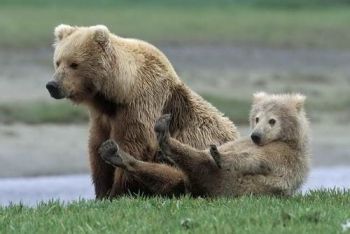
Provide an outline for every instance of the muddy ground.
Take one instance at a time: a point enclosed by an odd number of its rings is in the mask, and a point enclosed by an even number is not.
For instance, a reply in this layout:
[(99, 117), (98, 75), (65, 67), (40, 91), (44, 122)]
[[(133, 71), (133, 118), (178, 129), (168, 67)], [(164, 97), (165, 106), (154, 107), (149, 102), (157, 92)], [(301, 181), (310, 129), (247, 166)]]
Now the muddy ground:
[[(336, 103), (337, 101), (348, 97), (350, 81), (350, 51), (299, 49), (281, 49), (221, 46), (161, 46), (172, 62), (179, 74), (190, 87), (199, 92), (245, 99), (249, 99), (252, 93), (258, 90), (263, 90), (276, 92), (295, 91), (306, 93), (311, 101)], [(11, 125), (0, 124), (0, 176), (2, 177), (84, 173), (88, 171), (88, 161), (86, 153), (87, 139), (87, 125), (25, 125), (16, 123)], [(53, 72), (52, 65), (52, 48), (25, 50), (0, 49), (0, 103), (7, 103), (17, 101), (29, 101), (42, 100), (53, 102), (45, 89), (45, 83), (50, 80)], [(343, 166), (350, 166), (350, 130), (348, 113), (344, 108), (349, 107), (346, 102), (344, 107), (340, 106), (339, 112), (323, 113), (318, 116), (312, 116), (313, 141), (312, 148), (314, 157), (313, 162), (314, 167)], [(242, 132), (247, 132), (247, 126), (241, 126)]]

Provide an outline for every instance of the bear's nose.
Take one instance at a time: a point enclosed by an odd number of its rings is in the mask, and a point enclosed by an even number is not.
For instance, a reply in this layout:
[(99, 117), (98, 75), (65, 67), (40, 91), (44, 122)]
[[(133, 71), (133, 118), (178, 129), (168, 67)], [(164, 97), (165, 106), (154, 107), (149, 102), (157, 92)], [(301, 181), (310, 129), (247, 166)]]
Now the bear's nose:
[(261, 140), (261, 135), (258, 133), (253, 133), (251, 136), (252, 141), (256, 144), (260, 144)]
[(64, 97), (61, 92), (59, 86), (59, 84), (55, 81), (51, 81), (46, 84), (46, 87), (49, 92), (51, 96), (52, 97), (56, 99), (60, 99)]

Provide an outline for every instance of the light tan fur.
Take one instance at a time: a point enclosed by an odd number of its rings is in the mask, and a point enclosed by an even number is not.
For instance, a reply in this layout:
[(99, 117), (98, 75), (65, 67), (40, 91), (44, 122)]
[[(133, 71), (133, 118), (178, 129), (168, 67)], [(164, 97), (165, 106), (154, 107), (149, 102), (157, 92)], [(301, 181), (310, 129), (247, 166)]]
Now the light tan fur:
[[(309, 137), (308, 122), (303, 108), (305, 97), (301, 95), (271, 95), (263, 93), (259, 93), (254, 96), (253, 105), (250, 116), (252, 135), (259, 132), (261, 139), (258, 144), (253, 142), (251, 138), (244, 138), (224, 144), (216, 149), (213, 145), (211, 149), (201, 150), (180, 142), (169, 135), (168, 128), (169, 117), (164, 116), (158, 120), (156, 127), (158, 134), (159, 143), (164, 154), (168, 156), (178, 167), (185, 172), (187, 189), (193, 194), (212, 197), (219, 196), (238, 196), (250, 194), (261, 195), (278, 195), (285, 196), (292, 195), (305, 181), (309, 168)], [(135, 175), (139, 174), (139, 167), (145, 168), (134, 159), (133, 165), (126, 164), (126, 169)], [(113, 166), (121, 166), (131, 158), (120, 151), (113, 156), (123, 160)], [(148, 169), (148, 178), (153, 176), (154, 180), (161, 176), (158, 172), (154, 173), (151, 169)], [(271, 125), (270, 119), (275, 119)], [(110, 156), (106, 160), (114, 157)], [(153, 168), (157, 167), (155, 163)]]
[(173, 117), (170, 127), (171, 136), (196, 148), (203, 149), (212, 144), (220, 144), (237, 139), (238, 133), (233, 123), (215, 108), (187, 87), (178, 77), (171, 64), (163, 53), (150, 44), (140, 40), (123, 38), (110, 33), (106, 26), (100, 25), (89, 27), (74, 27), (67, 25), (59, 25), (55, 30), (56, 39), (54, 57), (55, 72), (54, 79), (59, 87), (59, 94), (56, 98), (66, 97), (76, 103), (86, 105), (90, 113), (90, 126), (89, 149), (91, 169), (97, 199), (126, 193), (128, 190), (154, 194), (154, 189), (149, 189), (128, 173), (118, 167), (116, 170), (101, 159), (98, 153), (98, 149), (103, 142), (109, 139), (116, 141), (123, 150), (138, 159), (144, 161), (156, 161), (158, 146), (153, 128), (157, 119), (164, 113), (171, 113)]

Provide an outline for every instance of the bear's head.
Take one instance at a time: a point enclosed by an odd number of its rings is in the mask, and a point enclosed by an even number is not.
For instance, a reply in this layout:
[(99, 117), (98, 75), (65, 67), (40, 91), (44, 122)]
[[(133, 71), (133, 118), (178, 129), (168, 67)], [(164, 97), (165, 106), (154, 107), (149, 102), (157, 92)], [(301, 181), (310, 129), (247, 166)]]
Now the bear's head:
[(56, 99), (68, 98), (77, 103), (88, 101), (96, 96), (102, 89), (106, 82), (111, 89), (115, 85), (110, 78), (116, 70), (116, 54), (112, 45), (110, 33), (106, 26), (100, 25), (89, 27), (75, 27), (67, 25), (60, 25), (55, 28), (54, 34), (56, 41), (54, 45), (55, 49), (53, 61), (55, 70), (54, 79), (46, 84), (46, 86), (51, 96)]
[(254, 94), (252, 109), (250, 115), (250, 124), (252, 129), (251, 138), (254, 143), (261, 146), (274, 141), (280, 141), (297, 143), (302, 137), (302, 131), (306, 131), (307, 125), (307, 121), (304, 110), (304, 104), (306, 97), (300, 94), (290, 94), (272, 95), (262, 92)]

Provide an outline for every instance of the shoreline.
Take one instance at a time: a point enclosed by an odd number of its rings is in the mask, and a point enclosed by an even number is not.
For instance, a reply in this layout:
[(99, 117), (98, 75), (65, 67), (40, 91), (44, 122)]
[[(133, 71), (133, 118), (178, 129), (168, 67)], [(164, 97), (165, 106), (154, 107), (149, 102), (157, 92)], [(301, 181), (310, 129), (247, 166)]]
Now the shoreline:
[[(76, 201), (82, 200), (89, 200), (94, 199), (93, 186), (91, 180), (90, 175), (86, 174), (77, 174), (73, 175), (54, 176), (32, 177), (6, 178), (0, 179), (0, 206), (7, 206), (11, 204), (18, 204), (20, 203), (27, 206), (35, 206), (39, 203), (53, 201), (57, 200), (65, 204)], [(312, 168), (309, 176), (306, 182), (302, 187), (301, 191), (304, 195), (311, 190), (322, 189), (338, 189), (342, 190), (346, 189), (350, 189), (350, 166), (339, 166), (337, 167), (320, 167)]]

